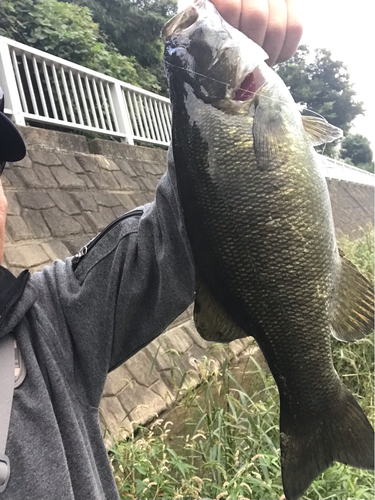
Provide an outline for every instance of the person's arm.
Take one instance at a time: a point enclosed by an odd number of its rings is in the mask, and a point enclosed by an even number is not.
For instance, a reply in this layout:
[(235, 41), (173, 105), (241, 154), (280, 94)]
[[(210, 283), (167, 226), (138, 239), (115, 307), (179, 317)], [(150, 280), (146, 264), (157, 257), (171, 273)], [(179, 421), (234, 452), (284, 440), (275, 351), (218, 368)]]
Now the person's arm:
[(164, 331), (173, 320), (194, 300), (195, 274), (192, 256), (184, 225), (173, 174), (169, 172), (162, 179), (158, 187), (155, 202), (144, 207), (142, 216), (136, 211), (124, 220), (117, 220), (109, 231), (105, 232), (101, 236), (75, 267), (70, 259), (55, 262), (30, 278), (31, 284), (37, 286), (39, 298), (34, 308), (32, 321), (38, 322), (44, 338), (43, 342), (48, 342), (51, 355), (82, 398), (91, 406), (98, 406), (107, 373), (130, 357)]
[(226, 21), (242, 31), (246, 35), (262, 47), (270, 57), (267, 63), (271, 65), (285, 61), (291, 57), (295, 53), (302, 35), (303, 30), (300, 9), (302, 0), (212, 0), (212, 2)]

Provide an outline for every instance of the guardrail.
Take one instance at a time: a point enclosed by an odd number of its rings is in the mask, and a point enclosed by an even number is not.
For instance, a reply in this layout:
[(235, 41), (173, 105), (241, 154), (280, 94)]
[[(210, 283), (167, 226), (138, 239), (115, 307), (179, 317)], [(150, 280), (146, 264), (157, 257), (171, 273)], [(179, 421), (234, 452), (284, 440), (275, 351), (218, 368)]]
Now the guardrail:
[(28, 122), (46, 123), (78, 130), (90, 131), (117, 137), (132, 145), (136, 141), (168, 146), (170, 139), (171, 117), (169, 99), (41, 51), (0, 36), (0, 82), (7, 99), (7, 111), (17, 125), (24, 125)]
[(375, 186), (375, 175), (372, 173), (348, 164), (342, 161), (333, 159), (326, 156), (320, 155), (321, 161), (321, 166), (323, 170), (325, 177), (339, 180), (349, 182), (368, 185)]
[[(0, 36), (0, 82), (7, 99), (5, 112), (19, 125), (36, 122), (52, 124), (58, 126), (110, 135), (131, 144), (135, 141), (163, 146), (168, 146), (171, 138), (171, 112), (169, 99), (41, 51)], [(321, 156), (325, 177), (375, 186), (375, 175), (337, 160)]]

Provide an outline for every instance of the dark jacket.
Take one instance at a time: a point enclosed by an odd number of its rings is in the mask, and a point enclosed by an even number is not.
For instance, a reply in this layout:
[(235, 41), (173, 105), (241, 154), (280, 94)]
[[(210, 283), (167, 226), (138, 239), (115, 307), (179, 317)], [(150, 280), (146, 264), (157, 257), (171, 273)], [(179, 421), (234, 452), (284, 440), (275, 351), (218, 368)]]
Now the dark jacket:
[[(88, 500), (119, 499), (100, 429), (98, 409), (107, 373), (115, 368), (164, 331), (169, 324), (192, 302), (194, 290), (194, 266), (178, 199), (173, 170), (169, 170), (159, 183), (155, 202), (140, 208), (117, 220), (88, 246), (87, 254), (80, 258), (57, 261), (28, 278), (26, 274), (17, 284), (25, 287), (22, 294), (0, 319), (0, 337), (11, 331), (15, 334), (27, 371), (26, 380), (15, 390), (6, 452), (10, 459), (11, 475), (6, 491), (0, 495), (0, 500)], [(3, 307), (15, 289), (14, 279), (7, 295), (2, 303)]]

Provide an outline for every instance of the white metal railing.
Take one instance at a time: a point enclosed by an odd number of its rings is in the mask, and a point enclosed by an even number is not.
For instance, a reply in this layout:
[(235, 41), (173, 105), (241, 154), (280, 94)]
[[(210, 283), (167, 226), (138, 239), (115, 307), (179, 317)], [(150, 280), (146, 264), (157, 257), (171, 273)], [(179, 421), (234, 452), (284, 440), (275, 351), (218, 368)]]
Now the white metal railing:
[(149, 142), (154, 144), (169, 145), (171, 138), (171, 112), (169, 99), (157, 95), (129, 85), (120, 81), (123, 100), (127, 108), (132, 128), (133, 135), (133, 139), (144, 142)]
[(7, 112), (16, 124), (23, 125), (27, 122), (36, 122), (47, 123), (79, 130), (97, 132), (120, 138), (132, 145), (135, 140), (167, 146), (170, 141), (170, 124), (171, 120), (169, 99), (49, 54), (0, 36), (0, 83), (6, 96)]
[(375, 186), (375, 175), (372, 173), (348, 164), (342, 161), (333, 159), (326, 156), (320, 155), (321, 161), (321, 165), (324, 172), (326, 178), (330, 178), (337, 179), (343, 181)]
[[(16, 124), (25, 125), (26, 121), (54, 124), (59, 126), (111, 135), (132, 144), (136, 141), (168, 146), (171, 138), (171, 112), (169, 99), (41, 51), (0, 36), (0, 83), (6, 96), (6, 114), (10, 115)], [(321, 166), (326, 177), (351, 182), (375, 186), (375, 175), (342, 162), (321, 155)]]

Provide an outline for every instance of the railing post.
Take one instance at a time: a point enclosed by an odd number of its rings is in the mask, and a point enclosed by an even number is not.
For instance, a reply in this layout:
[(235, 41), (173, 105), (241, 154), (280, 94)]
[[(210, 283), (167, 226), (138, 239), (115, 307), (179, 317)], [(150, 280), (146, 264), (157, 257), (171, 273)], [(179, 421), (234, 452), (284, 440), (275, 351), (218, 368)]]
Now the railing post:
[(116, 83), (110, 84), (110, 90), (113, 103), (114, 109), (117, 119), (119, 128), (119, 132), (124, 133), (126, 137), (126, 142), (131, 145), (134, 145), (133, 134), (130, 119), (126, 103), (123, 97), (121, 86), (119, 82), (114, 82)]
[(10, 54), (9, 47), (4, 41), (0, 41), (0, 82), (5, 98), (5, 107), (11, 110), (12, 113), (11, 118), (17, 125), (25, 125), (25, 121), (22, 107), (11, 58)]

